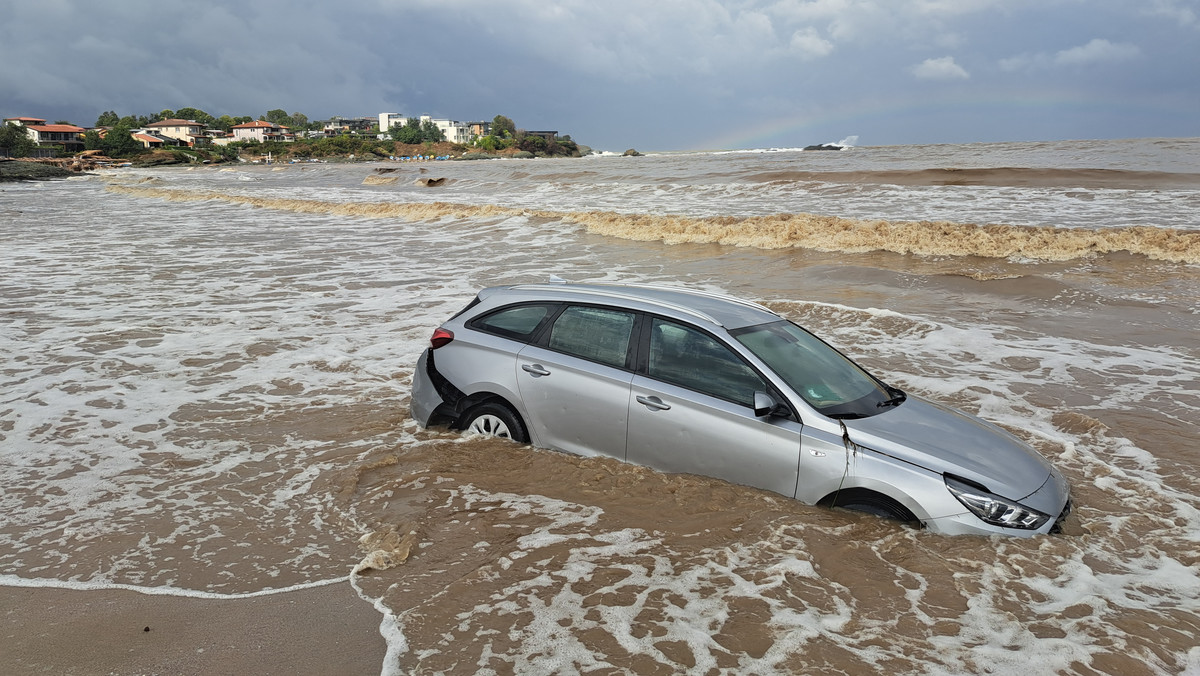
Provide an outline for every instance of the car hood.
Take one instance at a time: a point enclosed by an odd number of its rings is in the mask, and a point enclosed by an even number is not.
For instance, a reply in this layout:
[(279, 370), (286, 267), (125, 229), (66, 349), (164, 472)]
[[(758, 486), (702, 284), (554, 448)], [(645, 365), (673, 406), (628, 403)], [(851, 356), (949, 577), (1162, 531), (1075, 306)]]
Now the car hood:
[(1045, 484), (1053, 469), (1049, 462), (1030, 446), (999, 427), (975, 417), (910, 394), (902, 404), (876, 416), (844, 421), (853, 442), (939, 473), (950, 473), (979, 483), (997, 495), (1014, 500), (1020, 500), (1032, 494)]

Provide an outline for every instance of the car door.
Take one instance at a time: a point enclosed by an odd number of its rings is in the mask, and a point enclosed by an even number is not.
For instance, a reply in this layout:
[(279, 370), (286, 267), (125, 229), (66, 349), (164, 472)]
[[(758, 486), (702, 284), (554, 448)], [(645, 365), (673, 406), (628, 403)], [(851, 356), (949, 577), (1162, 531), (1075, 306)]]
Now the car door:
[(649, 318), (645, 374), (633, 377), (630, 390), (627, 460), (669, 472), (702, 474), (795, 497), (800, 468), (802, 424), (789, 418), (774, 416), (755, 417), (753, 405), (755, 391), (769, 392), (773, 389), (739, 356), (715, 337), (690, 325), (659, 318)]
[(629, 387), (633, 376), (630, 366), (630, 348), (637, 319), (636, 313), (617, 309), (584, 305), (568, 305), (554, 321), (543, 339), (522, 349), (517, 358), (517, 381), (533, 434), (539, 443), (548, 447), (587, 456), (600, 454), (625, 459)]

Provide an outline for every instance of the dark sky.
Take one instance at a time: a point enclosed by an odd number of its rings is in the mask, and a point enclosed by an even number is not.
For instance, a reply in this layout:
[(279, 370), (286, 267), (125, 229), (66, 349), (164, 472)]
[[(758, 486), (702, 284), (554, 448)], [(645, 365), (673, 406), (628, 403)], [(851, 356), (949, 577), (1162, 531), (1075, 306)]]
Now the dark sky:
[(472, 121), (507, 115), (522, 129), (558, 131), (599, 150), (673, 150), (802, 146), (857, 136), (859, 145), (1057, 139), (1200, 136), (1200, 3), (1195, 0), (609, 0), (461, 0), (425, 1), (198, 0), (193, 2), (41, 0), (10, 4), (0, 12), (0, 117), (30, 116), (91, 126), (102, 111), (144, 115), (191, 106), (215, 115), (260, 115), (279, 108), (317, 120), (336, 115), (362, 117), (388, 112)]

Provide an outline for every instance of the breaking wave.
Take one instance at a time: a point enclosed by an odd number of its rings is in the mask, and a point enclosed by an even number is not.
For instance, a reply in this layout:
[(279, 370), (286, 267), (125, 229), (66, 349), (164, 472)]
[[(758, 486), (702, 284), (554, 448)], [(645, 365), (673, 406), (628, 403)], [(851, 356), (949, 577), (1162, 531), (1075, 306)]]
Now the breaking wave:
[(1062, 261), (1126, 252), (1159, 261), (1200, 264), (1200, 232), (1158, 227), (1138, 226), (1091, 229), (993, 224), (983, 225), (945, 221), (897, 221), (844, 218), (803, 213), (745, 217), (692, 217), (676, 215), (628, 214), (606, 211), (566, 212), (446, 203), (346, 202), (241, 195), (209, 191), (194, 191), (113, 184), (106, 189), (116, 193), (175, 201), (219, 201), (285, 211), (373, 218), (394, 218), (414, 221), (522, 216), (578, 224), (590, 233), (638, 241), (661, 241), (668, 244), (696, 243), (772, 249), (801, 248), (830, 252), (862, 253), (876, 251), (929, 256), (967, 256)]
[(746, 177), (747, 181), (768, 183), (787, 182), (812, 182), (858, 184), (884, 184), (908, 186), (985, 186), (1008, 187), (1060, 187), (1094, 189), (1129, 189), (1144, 190), (1185, 188), (1194, 189), (1200, 187), (1200, 173), (1186, 173), (1105, 169), (1026, 168), (1000, 167), (996, 168), (932, 168), (905, 170), (841, 171), (778, 171), (757, 173)]

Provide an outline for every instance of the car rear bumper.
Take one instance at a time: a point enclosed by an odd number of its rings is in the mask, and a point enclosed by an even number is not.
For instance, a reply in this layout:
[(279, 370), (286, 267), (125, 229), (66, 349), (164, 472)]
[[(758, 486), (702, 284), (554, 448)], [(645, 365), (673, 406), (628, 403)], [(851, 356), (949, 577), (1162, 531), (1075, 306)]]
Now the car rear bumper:
[(412, 417), (423, 426), (428, 426), (433, 418), (436, 411), (445, 402), (437, 390), (429, 372), (430, 351), (428, 347), (422, 354), (419, 359), (412, 379), (411, 410)]

